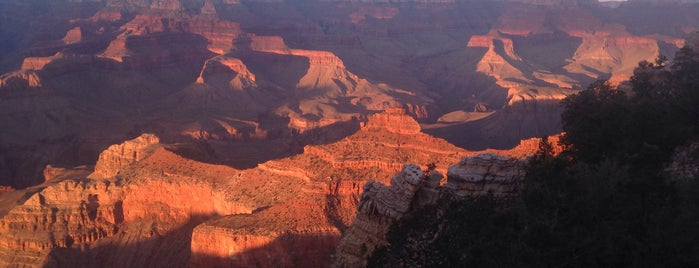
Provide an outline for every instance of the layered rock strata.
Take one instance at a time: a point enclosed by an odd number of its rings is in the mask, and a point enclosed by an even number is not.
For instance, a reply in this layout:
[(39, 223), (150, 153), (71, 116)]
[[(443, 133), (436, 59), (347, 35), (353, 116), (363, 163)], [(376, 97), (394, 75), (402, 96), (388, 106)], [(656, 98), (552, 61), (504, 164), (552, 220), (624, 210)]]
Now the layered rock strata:
[[(436, 162), (439, 172), (469, 153), (442, 140), (421, 134), (419, 125), (400, 111), (368, 116), (391, 107), (407, 107), (408, 113), (428, 122), (454, 112), (460, 114), (433, 132), (454, 142), (471, 141), (468, 148), (511, 148), (523, 138), (558, 132), (559, 100), (597, 78), (625, 79), (640, 59), (653, 59), (659, 53), (669, 55), (684, 43), (679, 38), (697, 28), (696, 5), (659, 7), (635, 13), (631, 2), (612, 10), (599, 10), (581, 1), (535, 0), (500, 1), (495, 6), (483, 1), (282, 1), (192, 0), (26, 1), (10, 0), (2, 2), (0, 33), (9, 37), (3, 45), (0, 69), (14, 71), (0, 75), (0, 141), (0, 180), (19, 189), (2, 195), (18, 197), (1, 213), (6, 221), (1, 235), (4, 266), (30, 266), (74, 250), (90, 262), (77, 264), (61, 259), (68, 266), (103, 266), (107, 260), (117, 266), (150, 266), (157, 261), (203, 265), (208, 263), (327, 266), (328, 245), (334, 245), (354, 217), (363, 184), (370, 178), (384, 183), (407, 162), (426, 164)], [(97, 155), (108, 146), (143, 132), (157, 132), (165, 141), (213, 143), (209, 153), (175, 151), (179, 145), (151, 144), (107, 151), (88, 180), (84, 171), (65, 167), (96, 164)], [(465, 194), (511, 190), (516, 184), (505, 176), (462, 181), (455, 191)], [(99, 199), (98, 213), (110, 214), (106, 194), (122, 202), (124, 222), (115, 224), (109, 217), (89, 219), (93, 210), (79, 206)], [(86, 185), (70, 187), (71, 194), (41, 203), (41, 197), (66, 182)], [(204, 161), (259, 166), (244, 170), (187, 159), (183, 155)], [(52, 215), (70, 217), (72, 223), (52, 222)], [(664, 12), (674, 15), (665, 20), (647, 20)], [(111, 195), (93, 188), (108, 182)], [(282, 152), (277, 155), (256, 147), (261, 144)], [(299, 256), (314, 256), (316, 263), (298, 261)], [(166, 236), (175, 248), (160, 247)], [(196, 224), (215, 216), (221, 216), (195, 229)], [(493, 182), (504, 182), (502, 188), (486, 186)], [(279, 256), (280, 263), (271, 262), (268, 256)], [(369, 120), (363, 128), (353, 123)], [(27, 235), (35, 226), (37, 237)], [(171, 256), (157, 255), (161, 252), (176, 252)], [(26, 246), (12, 237), (28, 240)], [(88, 213), (86, 221), (78, 220), (83, 213)], [(463, 122), (463, 128), (448, 128)], [(63, 232), (62, 224), (74, 231)], [(44, 182), (36, 188), (20, 189)], [(532, 141), (521, 143), (531, 149)]]
[[(323, 145), (307, 145), (302, 154), (265, 162), (252, 169), (238, 170), (225, 166), (194, 161), (173, 153), (176, 145), (162, 144), (158, 136), (146, 134), (110, 147), (101, 153), (93, 172), (89, 176), (84, 167), (70, 168), (48, 166), (43, 170), (49, 180), (39, 187), (4, 194), (21, 204), (10, 207), (0, 222), (0, 263), (6, 266), (73, 265), (94, 267), (112, 264), (116, 266), (146, 266), (163, 263), (198, 267), (227, 266), (251, 266), (274, 267), (284, 266), (329, 267), (332, 250), (337, 244), (343, 232), (355, 232), (368, 241), (379, 241), (382, 235), (347, 229), (353, 221), (361, 199), (373, 200), (381, 195), (392, 198), (360, 206), (360, 210), (384, 213), (386, 220), (399, 218), (413, 208), (434, 202), (439, 195), (439, 186), (448, 163), (457, 162), (461, 156), (475, 154), (453, 146), (446, 141), (420, 133), (418, 123), (403, 111), (390, 110), (368, 118), (368, 122), (354, 134), (339, 141)], [(462, 183), (453, 188), (465, 193), (489, 190), (500, 191), (508, 187), (475, 187), (485, 184), (502, 182), (503, 178), (490, 174), (474, 184)], [(478, 170), (499, 173), (497, 158), (486, 160), (469, 160), (468, 165), (492, 165)], [(436, 164), (436, 170), (426, 177), (418, 165), (402, 166), (405, 162)], [(525, 141), (521, 150), (514, 150), (510, 156), (525, 154), (536, 141)], [(357, 221), (371, 224), (372, 217), (357, 216)], [(138, 247), (146, 247), (158, 254), (137, 251)], [(366, 181), (372, 181), (364, 187), (366, 197), (360, 197)], [(113, 254), (115, 258), (101, 258), (105, 254)], [(401, 173), (389, 181), (392, 175), (402, 169)], [(390, 183), (395, 186), (386, 187), (381, 183)], [(361, 249), (361, 243), (357, 242), (354, 247)], [(131, 256), (124, 259), (115, 256)]]
[(435, 202), (438, 195), (437, 189), (443, 176), (438, 172), (432, 172), (425, 174), (418, 165), (409, 164), (404, 166), (403, 170), (392, 178), (389, 186), (371, 180), (365, 184), (358, 206), (357, 215), (349, 229), (345, 232), (336, 250), (333, 261), (333, 267), (362, 267), (366, 265), (366, 258), (371, 255), (376, 248), (386, 244), (386, 235), (391, 225), (405, 215), (411, 210), (423, 205)]
[(0, 264), (5, 267), (19, 266), (41, 266), (47, 261), (47, 257), (54, 248), (83, 248), (100, 239), (115, 235), (119, 230), (118, 225), (124, 220), (123, 207), (119, 198), (123, 190), (112, 181), (77, 180), (67, 180), (45, 188), (38, 193), (34, 194), (21, 204), (13, 209), (0, 220), (0, 231), (3, 235), (0, 239)]
[[(187, 260), (178, 259), (168, 260), (167, 247), (188, 248), (189, 240), (180, 238), (181, 229), (193, 228), (192, 222), (200, 222), (215, 215), (250, 213), (255, 209), (270, 204), (244, 195), (231, 193), (237, 171), (228, 167), (206, 164), (185, 159), (167, 150), (154, 134), (144, 134), (136, 138), (113, 146), (103, 152), (90, 178), (70, 176), (86, 172), (47, 167), (46, 171), (52, 179), (38, 187), (22, 190), (2, 202), (19, 202), (0, 221), (0, 266), (8, 267), (23, 266), (35, 267), (44, 265), (64, 267), (75, 266), (99, 267), (110, 266), (138, 266), (168, 263), (182, 265)], [(146, 244), (162, 254), (139, 253), (136, 247), (124, 247), (124, 243)], [(129, 257), (123, 260), (97, 258), (113, 249), (117, 250), (116, 254)], [(179, 242), (166, 241), (179, 238)]]
[[(447, 122), (433, 125), (432, 134), (471, 149), (514, 147), (520, 139), (552, 134), (560, 130), (558, 101), (596, 79), (625, 80), (640, 60), (653, 60), (659, 53), (670, 55), (684, 43), (680, 37), (696, 29), (696, 5), (670, 5), (637, 12), (641, 4), (626, 3), (613, 10), (577, 1), (440, 1), (289, 1), (186, 0), (172, 1), (135, 0), (50, 2), (50, 8), (39, 8), (45, 3), (10, 0), (3, 3), (1, 33), (9, 37), (0, 57), (0, 83), (0, 98), (5, 102), (39, 103), (54, 98), (72, 105), (65, 110), (22, 109), (3, 103), (0, 113), (13, 115), (1, 127), (16, 130), (4, 133), (0, 146), (1, 182), (20, 188), (42, 182), (41, 170), (49, 161), (67, 165), (94, 164), (94, 157), (107, 146), (142, 132), (154, 132), (170, 140), (236, 140), (279, 138), (279, 143), (294, 144), (300, 133), (323, 131), (392, 107), (404, 107), (423, 123), (432, 123), (446, 115), (462, 114)], [(61, 131), (30, 135), (36, 126), (48, 123)], [(249, 166), (280, 156), (260, 149), (263, 160), (234, 166)], [(673, 13), (672, 20), (647, 20)], [(302, 145), (288, 150), (300, 152)]]
[(152, 134), (144, 134), (134, 139), (127, 141), (121, 144), (113, 145), (108, 148), (100, 154), (96, 164), (94, 173), (89, 177), (96, 178), (109, 178), (115, 176), (121, 169), (146, 157), (148, 153), (148, 147), (159, 143), (159, 138)]
[(406, 165), (401, 172), (393, 177), (389, 186), (371, 180), (365, 184), (355, 219), (340, 241), (333, 257), (332, 267), (366, 267), (366, 260), (377, 247), (386, 245), (386, 235), (391, 225), (409, 213), (429, 204), (435, 204), (438, 198), (446, 196), (453, 198), (462, 198), (466, 196), (476, 196), (488, 193), (499, 195), (511, 194), (524, 179), (525, 160), (511, 159), (490, 153), (486, 153), (463, 158), (458, 164), (450, 166), (447, 175), (447, 183), (441, 188), (439, 183), (442, 177), (439, 172), (433, 171), (426, 174), (416, 165)]
[(447, 173), (447, 182), (443, 189), (456, 197), (475, 196), (491, 193), (497, 196), (510, 194), (517, 191), (525, 175), (526, 161), (521, 159), (509, 158), (494, 154), (488, 153), (470, 157), (463, 157), (459, 163), (450, 166)]
[[(250, 171), (293, 179), (299, 188), (278, 189), (283, 192), (293, 191), (293, 199), (283, 200), (271, 207), (246, 215), (230, 215), (205, 222), (193, 229), (191, 249), (192, 255), (190, 266), (226, 266), (243, 267), (259, 265), (263, 267), (300, 266), (328, 267), (331, 252), (343, 232), (352, 221), (357, 208), (363, 183), (371, 179), (387, 184), (391, 175), (400, 170), (404, 160), (421, 163), (437, 162), (438, 169), (445, 170), (446, 163), (455, 162), (460, 154), (466, 152), (453, 146), (442, 140), (421, 133), (417, 122), (401, 110), (390, 110), (368, 118), (368, 122), (356, 133), (342, 140), (325, 145), (310, 145), (305, 147), (303, 154), (285, 159), (269, 161)], [(434, 177), (430, 184), (437, 186), (440, 182), (441, 177)], [(417, 176), (412, 171), (422, 173), (419, 167), (413, 165), (410, 174)], [(408, 188), (428, 197), (433, 193)], [(408, 204), (396, 209), (403, 211)], [(311, 260), (302, 256), (314, 256)]]

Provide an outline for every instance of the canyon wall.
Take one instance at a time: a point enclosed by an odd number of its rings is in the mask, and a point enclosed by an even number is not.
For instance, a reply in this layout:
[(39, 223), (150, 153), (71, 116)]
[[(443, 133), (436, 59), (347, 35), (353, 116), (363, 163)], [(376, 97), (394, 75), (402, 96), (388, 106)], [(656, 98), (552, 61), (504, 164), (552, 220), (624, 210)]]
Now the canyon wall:
[[(444, 183), (440, 174), (447, 173), (447, 166), (458, 161), (461, 156), (476, 154), (456, 147), (443, 140), (420, 133), (418, 123), (403, 111), (393, 109), (373, 116), (356, 133), (338, 141), (327, 144), (305, 146), (303, 154), (265, 162), (252, 169), (239, 170), (223, 165), (206, 163), (189, 159), (175, 153), (176, 144), (163, 143), (162, 138), (152, 134), (144, 134), (119, 144), (112, 145), (102, 152), (93, 170), (47, 167), (45, 171), (49, 180), (36, 187), (8, 192), (2, 202), (19, 202), (10, 208), (0, 221), (3, 232), (0, 236), (0, 261), (9, 266), (36, 265), (99, 267), (167, 265), (214, 266), (247, 266), (278, 267), (303, 266), (330, 267), (330, 257), (342, 234), (350, 232), (357, 210), (381, 210), (395, 220), (415, 206), (433, 203), (438, 196), (439, 185)], [(486, 158), (482, 155), (462, 163), (463, 169), (473, 170), (483, 179), (458, 182), (451, 177), (446, 183), (461, 193), (474, 195), (488, 190), (504, 192), (511, 191), (517, 184), (516, 173), (507, 174), (502, 171), (517, 162), (496, 157)], [(363, 191), (382, 195), (389, 194), (395, 199), (379, 201), (376, 206), (360, 205)], [(519, 149), (499, 152), (509, 155), (530, 155), (536, 148), (537, 140), (524, 141)], [(423, 172), (418, 165), (402, 166), (406, 162), (434, 164), (428, 180), (422, 181)], [(390, 182), (401, 187), (391, 190), (381, 184)], [(402, 170), (403, 172), (391, 179), (391, 175)], [(381, 235), (371, 235), (374, 242)], [(407, 193), (416, 197), (406, 199)]]
[(424, 172), (417, 165), (405, 165), (403, 170), (393, 177), (389, 186), (371, 180), (365, 184), (358, 207), (357, 214), (352, 224), (344, 234), (337, 247), (333, 257), (332, 267), (365, 267), (367, 259), (374, 251), (378, 247), (387, 245), (386, 235), (393, 224), (411, 212), (417, 210), (426, 205), (435, 204), (439, 198), (461, 198), (467, 196), (476, 196), (491, 193), (497, 195), (506, 195), (514, 193), (524, 178), (525, 160), (508, 158), (493, 154), (480, 154), (475, 156), (465, 157), (457, 164), (450, 166), (447, 175), (447, 183), (440, 187), (440, 181), (443, 177), (439, 172), (428, 170)]
[[(381, 186), (408, 163), (437, 167), (433, 173), (449, 174), (447, 167), (479, 149), (511, 157), (524, 157), (536, 149), (537, 137), (560, 132), (560, 100), (597, 79), (627, 80), (638, 61), (671, 54), (684, 44), (683, 35), (695, 31), (699, 22), (696, 5), (654, 5), (651, 10), (633, 0), (614, 8), (598, 7), (590, 1), (519, 0), (495, 1), (276, 1), (186, 0), (29, 1), (9, 0), (0, 4), (0, 36), (7, 37), (0, 50), (0, 189), (0, 264), (4, 266), (103, 266), (205, 265), (330, 266), (330, 248), (351, 229), (366, 181), (374, 180), (366, 191), (377, 196), (395, 194), (396, 207), (380, 200), (359, 209), (383, 211), (388, 222), (407, 210), (398, 192), (417, 197), (416, 204), (432, 203), (435, 190), (449, 188), (465, 196), (491, 191), (505, 194), (517, 188), (518, 162), (485, 155), (461, 163), (466, 174), (438, 189), (436, 177), (428, 181), (431, 188), (406, 185), (394, 189)], [(346, 262), (359, 263), (366, 252), (359, 241), (381, 241), (380, 232), (356, 239)], [(503, 176), (482, 175), (490, 168)], [(369, 230), (371, 218), (362, 220)]]
[[(117, 254), (136, 254), (122, 262), (100, 263), (94, 256), (107, 253), (112, 245), (124, 243), (148, 241), (153, 235), (159, 236), (168, 234), (191, 223), (217, 215), (251, 213), (256, 207), (255, 202), (230, 195), (225, 184), (207, 180), (211, 177), (223, 179), (222, 173), (235, 173), (234, 169), (187, 161), (161, 147), (158, 137), (151, 134), (144, 134), (134, 139), (110, 147), (101, 154), (94, 172), (87, 178), (59, 176), (40, 186), (22, 190), (10, 200), (19, 203), (0, 219), (0, 229), (3, 234), (0, 238), (0, 262), (5, 266), (39, 266), (43, 265), (66, 266), (74, 265), (103, 266), (136, 265), (140, 263), (170, 263), (162, 255), (146, 253), (137, 254), (132, 249), (122, 249)], [(62, 259), (77, 253), (84, 256), (79, 260), (68, 260)], [(156, 243), (155, 248), (167, 246)], [(143, 231), (144, 225), (149, 226), (147, 231)], [(188, 245), (188, 240), (178, 242)], [(68, 251), (64, 254), (55, 253)]]
[[(2, 105), (0, 113), (13, 115), (1, 123), (4, 129), (17, 129), (3, 134), (0, 182), (21, 188), (43, 181), (41, 172), (46, 164), (74, 166), (95, 164), (94, 157), (108, 146), (147, 131), (168, 139), (186, 143), (192, 140), (247, 141), (263, 138), (290, 145), (276, 152), (263, 154), (256, 163), (303, 150), (297, 134), (338, 130), (342, 125), (389, 108), (403, 107), (433, 134), (469, 149), (512, 147), (521, 139), (553, 134), (560, 130), (556, 102), (597, 79), (609, 79), (615, 83), (628, 79), (639, 60), (652, 60), (659, 54), (670, 55), (682, 45), (684, 35), (696, 30), (695, 6), (677, 3), (653, 10), (653, 14), (677, 13), (668, 20), (648, 20), (631, 1), (614, 9), (599, 7), (588, 1), (312, 1), (228, 1), (216, 0), (140, 1), (75, 1), (50, 3), (50, 8), (43, 8), (39, 2), (8, 1), (1, 13), (9, 22), (0, 26), (3, 36), (13, 36), (1, 52), (0, 97), (14, 105)], [(44, 135), (20, 135), (33, 132), (39, 121), (50, 126)], [(24, 102), (53, 107), (17, 112)], [(475, 112), (457, 119), (442, 125), (439, 117)], [(55, 103), (71, 103), (69, 108), (54, 109)], [(238, 167), (252, 164), (233, 163)]]

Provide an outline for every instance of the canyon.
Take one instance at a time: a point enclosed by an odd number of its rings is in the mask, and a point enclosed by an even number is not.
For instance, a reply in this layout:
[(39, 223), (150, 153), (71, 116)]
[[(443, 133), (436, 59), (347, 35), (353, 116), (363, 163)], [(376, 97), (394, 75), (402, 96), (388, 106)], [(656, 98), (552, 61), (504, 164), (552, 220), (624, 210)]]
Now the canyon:
[[(0, 242), (0, 266), (61, 267), (205, 266), (327, 267), (342, 235), (350, 232), (363, 193), (388, 192), (378, 184), (389, 184), (396, 173), (405, 175), (404, 164), (423, 173), (427, 164), (436, 164), (435, 174), (448, 174), (447, 167), (479, 153), (495, 153), (510, 158), (525, 158), (537, 150), (539, 137), (560, 133), (560, 100), (601, 78), (618, 85), (629, 78), (640, 61), (671, 55), (685, 44), (685, 36), (699, 28), (699, 5), (688, 0), (670, 4), (635, 1), (605, 5), (593, 0), (527, 0), (471, 1), (461, 0), (351, 1), (123, 0), (17, 1), (0, 2), (0, 110)], [(507, 193), (517, 183), (494, 178), (458, 188), (462, 194)], [(432, 191), (446, 182), (430, 176)], [(477, 157), (474, 165), (469, 172), (479, 172)]]
[[(111, 146), (101, 153), (93, 170), (50, 168), (51, 179), (40, 185), (6, 193), (0, 196), (2, 204), (15, 204), (4, 212), (0, 223), (0, 262), (5, 266), (105, 266), (109, 267), (166, 265), (202, 267), (291, 266), (330, 266), (330, 257), (342, 234), (351, 224), (367, 181), (387, 183), (392, 174), (401, 171), (403, 162), (436, 164), (435, 174), (444, 173), (449, 164), (458, 162), (461, 156), (478, 154), (458, 148), (443, 140), (422, 133), (417, 122), (400, 109), (395, 108), (369, 117), (356, 133), (335, 142), (322, 145), (307, 145), (301, 154), (262, 163), (255, 168), (241, 170), (218, 164), (210, 164), (189, 159), (172, 152), (177, 146), (162, 143), (156, 135), (148, 134)], [(482, 193), (516, 183), (493, 180), (486, 182), (472, 182), (458, 189), (475, 193)], [(489, 151), (515, 158), (531, 154), (539, 140), (532, 139), (511, 150)], [(439, 176), (430, 184), (436, 187), (442, 183)], [(494, 189), (477, 189), (485, 184)], [(477, 162), (473, 166), (488, 166)]]

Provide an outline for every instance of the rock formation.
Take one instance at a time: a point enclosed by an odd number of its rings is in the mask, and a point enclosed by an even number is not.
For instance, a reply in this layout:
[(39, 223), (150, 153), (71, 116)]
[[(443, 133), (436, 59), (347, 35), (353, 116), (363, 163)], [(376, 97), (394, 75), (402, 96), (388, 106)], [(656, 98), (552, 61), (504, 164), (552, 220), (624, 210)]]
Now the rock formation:
[(110, 178), (116, 175), (121, 169), (142, 159), (148, 155), (151, 146), (159, 143), (159, 138), (153, 134), (144, 134), (136, 138), (117, 145), (112, 145), (100, 154), (95, 167), (95, 172), (89, 177), (96, 178)]
[(391, 108), (382, 113), (371, 115), (364, 127), (368, 130), (378, 131), (385, 130), (399, 134), (406, 134), (408, 135), (421, 133), (421, 129), (419, 124), (406, 115), (404, 109), (396, 108)]
[[(23, 190), (16, 195), (12, 194), (6, 202), (19, 202), (0, 221), (0, 265), (5, 266), (133, 266), (143, 266), (187, 263), (188, 254), (172, 259), (167, 252), (173, 248), (188, 249), (189, 240), (178, 236), (187, 236), (194, 224), (215, 215), (250, 213), (255, 209), (269, 204), (229, 191), (236, 188), (232, 179), (237, 171), (229, 167), (206, 164), (184, 159), (159, 145), (157, 136), (145, 134), (137, 138), (111, 147), (101, 154), (98, 171), (90, 175), (98, 178), (65, 177), (59, 170), (54, 170), (58, 179), (51, 180), (39, 187)], [(133, 243), (153, 248), (158, 254), (139, 252), (138, 246), (122, 246)], [(96, 257), (105, 254), (114, 254), (115, 259), (103, 259)], [(117, 256), (129, 256), (119, 260)], [(171, 237), (160, 239), (167, 234)]]
[(82, 31), (80, 27), (75, 27), (67, 32), (63, 40), (66, 44), (73, 44), (82, 41)]
[(516, 192), (525, 174), (526, 161), (501, 156), (494, 154), (481, 154), (474, 157), (465, 157), (457, 164), (450, 166), (447, 173), (447, 183), (444, 187), (448, 191), (455, 196), (459, 197), (468, 196), (476, 196), (482, 194), (491, 193), (497, 195), (507, 195)]
[[(386, 243), (385, 236), (391, 224), (403, 217), (410, 209), (414, 209), (413, 204), (425, 204), (435, 201), (433, 197), (442, 177), (441, 173), (433, 172), (426, 176), (419, 166), (410, 164), (404, 166), (403, 170), (392, 178), (390, 186), (385, 185), (371, 180), (365, 184), (358, 206), (357, 216), (350, 227), (345, 233), (340, 243), (336, 249), (333, 265), (339, 267), (362, 267), (366, 265), (366, 258), (372, 254), (375, 248)], [(417, 194), (419, 190), (422, 194)]]
[(501, 195), (511, 194), (521, 182), (524, 177), (525, 161), (518, 159), (509, 159), (505, 157), (489, 153), (462, 158), (460, 163), (450, 166), (447, 175), (447, 182), (444, 186), (440, 187), (442, 176), (439, 172), (433, 171), (426, 174), (416, 165), (406, 165), (401, 172), (393, 177), (389, 186), (373, 181), (369, 181), (364, 185), (356, 216), (352, 224), (344, 234), (337, 247), (333, 257), (333, 267), (366, 267), (366, 260), (377, 247), (386, 245), (386, 235), (391, 225), (409, 213), (429, 204), (435, 204), (440, 197), (460, 198), (466, 196), (474, 196), (490, 193)]
[[(297, 183), (275, 191), (292, 191), (293, 199), (281, 200), (273, 206), (249, 215), (232, 215), (205, 222), (193, 230), (191, 266), (248, 266), (258, 264), (263, 267), (286, 266), (328, 266), (331, 250), (336, 245), (342, 231), (351, 223), (361, 191), (361, 185), (371, 178), (385, 183), (392, 173), (400, 170), (404, 160), (422, 163), (436, 162), (438, 165), (455, 161), (462, 150), (452, 146), (442, 140), (419, 133), (419, 125), (403, 111), (390, 110), (369, 118), (367, 124), (356, 133), (340, 141), (325, 145), (309, 145), (304, 148), (304, 153), (291, 158), (269, 161), (248, 172), (274, 177), (286, 178)], [(307, 260), (301, 256), (318, 256)], [(439, 179), (432, 183), (439, 184)], [(276, 257), (270, 259), (269, 254)]]
[(42, 86), (41, 78), (39, 76), (36, 72), (29, 70), (24, 71), (19, 71), (11, 73), (3, 74), (0, 78), (0, 90), (7, 91), (19, 91), (27, 89), (38, 88)]
[(46, 263), (49, 252), (55, 248), (83, 247), (102, 238), (115, 235), (118, 230), (117, 224), (123, 221), (123, 207), (118, 198), (122, 190), (111, 181), (95, 181), (78, 179), (64, 181), (45, 188), (39, 193), (35, 193), (20, 205), (14, 208), (0, 220), (0, 230), (3, 234), (0, 243), (0, 265), (5, 266), (15, 266), (19, 265), (34, 266), (39, 266)]
[[(395, 199), (379, 201), (374, 208), (386, 214), (387, 219), (397, 219), (412, 207), (424, 205), (435, 201), (439, 195), (437, 189), (448, 164), (457, 162), (460, 156), (476, 153), (463, 151), (442, 140), (415, 131), (416, 122), (400, 110), (390, 110), (369, 118), (367, 124), (356, 133), (342, 140), (330, 144), (305, 146), (303, 154), (291, 158), (271, 161), (259, 165), (255, 170), (269, 176), (283, 176), (299, 183), (300, 191), (292, 198), (250, 215), (232, 215), (205, 222), (193, 230), (191, 266), (248, 266), (257, 263), (262, 267), (285, 266), (328, 266), (331, 251), (326, 248), (336, 245), (341, 233), (351, 232), (347, 227), (354, 221), (362, 221), (355, 215), (360, 199), (371, 199), (360, 195), (392, 195)], [(436, 168), (425, 181), (420, 180), (424, 173), (418, 165), (403, 166), (405, 162), (436, 164)], [(513, 156), (520, 154), (531, 155), (535, 150), (527, 152), (514, 150), (500, 152)], [(381, 235), (365, 234), (360, 230), (354, 230), (365, 236), (360, 239), (379, 239)], [(300, 256), (322, 256), (312, 262)], [(387, 188), (381, 183), (391, 183), (397, 187)], [(371, 210), (373, 206), (363, 206), (360, 210)], [(488, 186), (496, 190), (508, 187)], [(497, 162), (490, 170), (497, 171)], [(395, 172), (402, 172), (390, 179)], [(275, 257), (270, 260), (267, 253)]]
[[(248, 137), (273, 137), (286, 144), (299, 143), (294, 133), (324, 131), (389, 108), (402, 107), (418, 118), (428, 132), (470, 149), (514, 147), (520, 139), (552, 134), (559, 130), (557, 101), (601, 77), (617, 82), (627, 79), (639, 60), (652, 60), (659, 54), (669, 55), (681, 45), (683, 35), (696, 29), (695, 6), (677, 4), (651, 10), (653, 14), (667, 12), (678, 15), (671, 20), (649, 20), (638, 10), (643, 4), (626, 3), (612, 10), (591, 5), (593, 1), (424, 1), (256, 1), (152, 0), (68, 1), (52, 3), (50, 8), (41, 8), (41, 3), (9, 0), (0, 15), (8, 21), (0, 26), (0, 33), (10, 37), (0, 53), (0, 92), (34, 103), (59, 100), (80, 109), (48, 113), (57, 118), (70, 118), (70, 127), (42, 139), (6, 135), (2, 143), (1, 159), (27, 159), (26, 154), (34, 154), (32, 161), (17, 160), (1, 179), (17, 186), (38, 183), (44, 166), (50, 162), (72, 165), (94, 164), (94, 156), (111, 144), (146, 131), (182, 141), (193, 138), (249, 142)], [(26, 148), (46, 141), (71, 140), (53, 153), (29, 153)], [(0, 114), (19, 114), (4, 105)], [(26, 115), (40, 120), (44, 115), (38, 112)], [(15, 133), (29, 133), (31, 123)], [(31, 94), (24, 89), (42, 89)], [(436, 121), (445, 116), (452, 121)], [(288, 151), (301, 151), (302, 145)], [(85, 140), (100, 142), (84, 145)]]
[[(0, 261), (7, 265), (52, 265), (58, 263), (86, 266), (103, 266), (109, 264), (117, 266), (150, 265), (155, 263), (188, 264), (195, 266), (330, 266), (330, 256), (341, 235), (354, 220), (363, 185), (370, 180), (365, 189), (372, 194), (393, 196), (395, 200), (376, 201), (375, 208), (394, 220), (413, 207), (434, 202), (439, 195), (437, 190), (447, 164), (458, 161), (460, 156), (472, 154), (442, 140), (420, 133), (418, 123), (403, 111), (391, 110), (369, 117), (365, 127), (347, 138), (325, 145), (307, 145), (302, 154), (263, 163), (252, 169), (242, 170), (190, 160), (174, 153), (178, 145), (163, 144), (157, 136), (149, 133), (109, 147), (101, 153), (93, 173), (80, 168), (57, 168), (49, 166), (44, 169), (48, 181), (39, 187), (8, 193), (9, 202), (17, 202), (0, 221), (3, 233), (0, 237)], [(393, 188), (384, 187), (391, 175), (400, 170), (404, 162), (435, 163), (436, 168), (423, 183), (420, 167), (411, 165), (392, 180)], [(460, 191), (501, 190), (509, 186), (476, 188), (462, 184), (454, 188)], [(128, 242), (164, 253), (152, 255), (137, 251), (138, 247), (118, 246)], [(114, 256), (132, 256), (125, 259), (96, 257), (115, 249)], [(511, 151), (513, 155), (525, 154), (533, 141), (523, 142), (524, 149)], [(489, 176), (481, 182), (504, 181), (501, 177)], [(492, 165), (488, 170), (496, 172), (498, 159), (491, 159)], [(171, 258), (165, 253), (175, 250), (178, 258)], [(478, 165), (490, 162), (472, 160), (469, 164)], [(415, 195), (410, 199), (404, 199), (403, 194)], [(36, 227), (41, 233), (30, 232)], [(70, 260), (73, 256), (81, 261)]]
[(256, 87), (255, 76), (240, 59), (221, 56), (222, 57), (217, 57), (207, 60), (199, 76), (196, 81), (198, 83), (204, 83), (213, 84), (220, 83), (227, 84), (234, 89), (241, 90), (247, 88)]
[[(447, 174), (446, 166), (473, 152), (455, 146), (498, 153), (511, 157), (523, 157), (536, 148), (536, 137), (560, 132), (559, 100), (599, 78), (626, 80), (639, 60), (671, 54), (685, 43), (681, 38), (699, 25), (696, 5), (653, 5), (629, 1), (613, 9), (594, 5), (592, 1), (550, 0), (456, 1), (449, 0), (361, 1), (171, 0), (41, 1), (6, 0), (0, 9), (0, 35), (4, 37), (0, 59), (0, 183), (17, 189), (2, 195), (1, 204), (0, 265), (151, 266), (157, 262), (199, 265), (328, 266), (329, 251), (354, 218), (362, 187), (368, 179), (384, 183), (407, 162), (437, 165), (436, 171)], [(511, 177), (488, 177), (476, 182), (463, 181), (454, 191), (469, 195), (490, 190), (508, 193), (516, 184)], [(464, 165), (503, 164), (494, 159), (470, 161)], [(435, 193), (423, 187), (415, 195)], [(491, 181), (504, 182), (496, 187), (488, 186)], [(278, 263), (267, 256), (278, 256)]]

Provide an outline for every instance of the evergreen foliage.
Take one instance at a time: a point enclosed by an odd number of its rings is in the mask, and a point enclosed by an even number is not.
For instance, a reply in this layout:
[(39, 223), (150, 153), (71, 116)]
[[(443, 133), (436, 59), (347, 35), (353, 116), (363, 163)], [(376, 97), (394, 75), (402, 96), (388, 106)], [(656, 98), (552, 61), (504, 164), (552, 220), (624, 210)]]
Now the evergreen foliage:
[[(518, 195), (505, 199), (496, 199), (491, 195), (463, 200), (442, 200), (436, 205), (414, 213), (392, 227), (389, 237), (390, 245), (376, 251), (368, 263), (374, 267), (681, 267), (699, 267), (699, 181), (695, 173), (693, 178), (678, 180), (664, 171), (675, 150), (697, 140), (699, 127), (699, 53), (683, 47), (670, 65), (663, 56), (653, 63), (641, 62), (630, 82), (633, 92), (627, 94), (605, 82), (596, 82), (587, 89), (565, 99), (562, 117), (565, 134), (561, 141), (565, 149), (559, 156), (553, 155), (552, 145), (544, 138), (529, 167), (524, 188)], [(699, 155), (694, 155), (694, 161), (699, 161)]]

